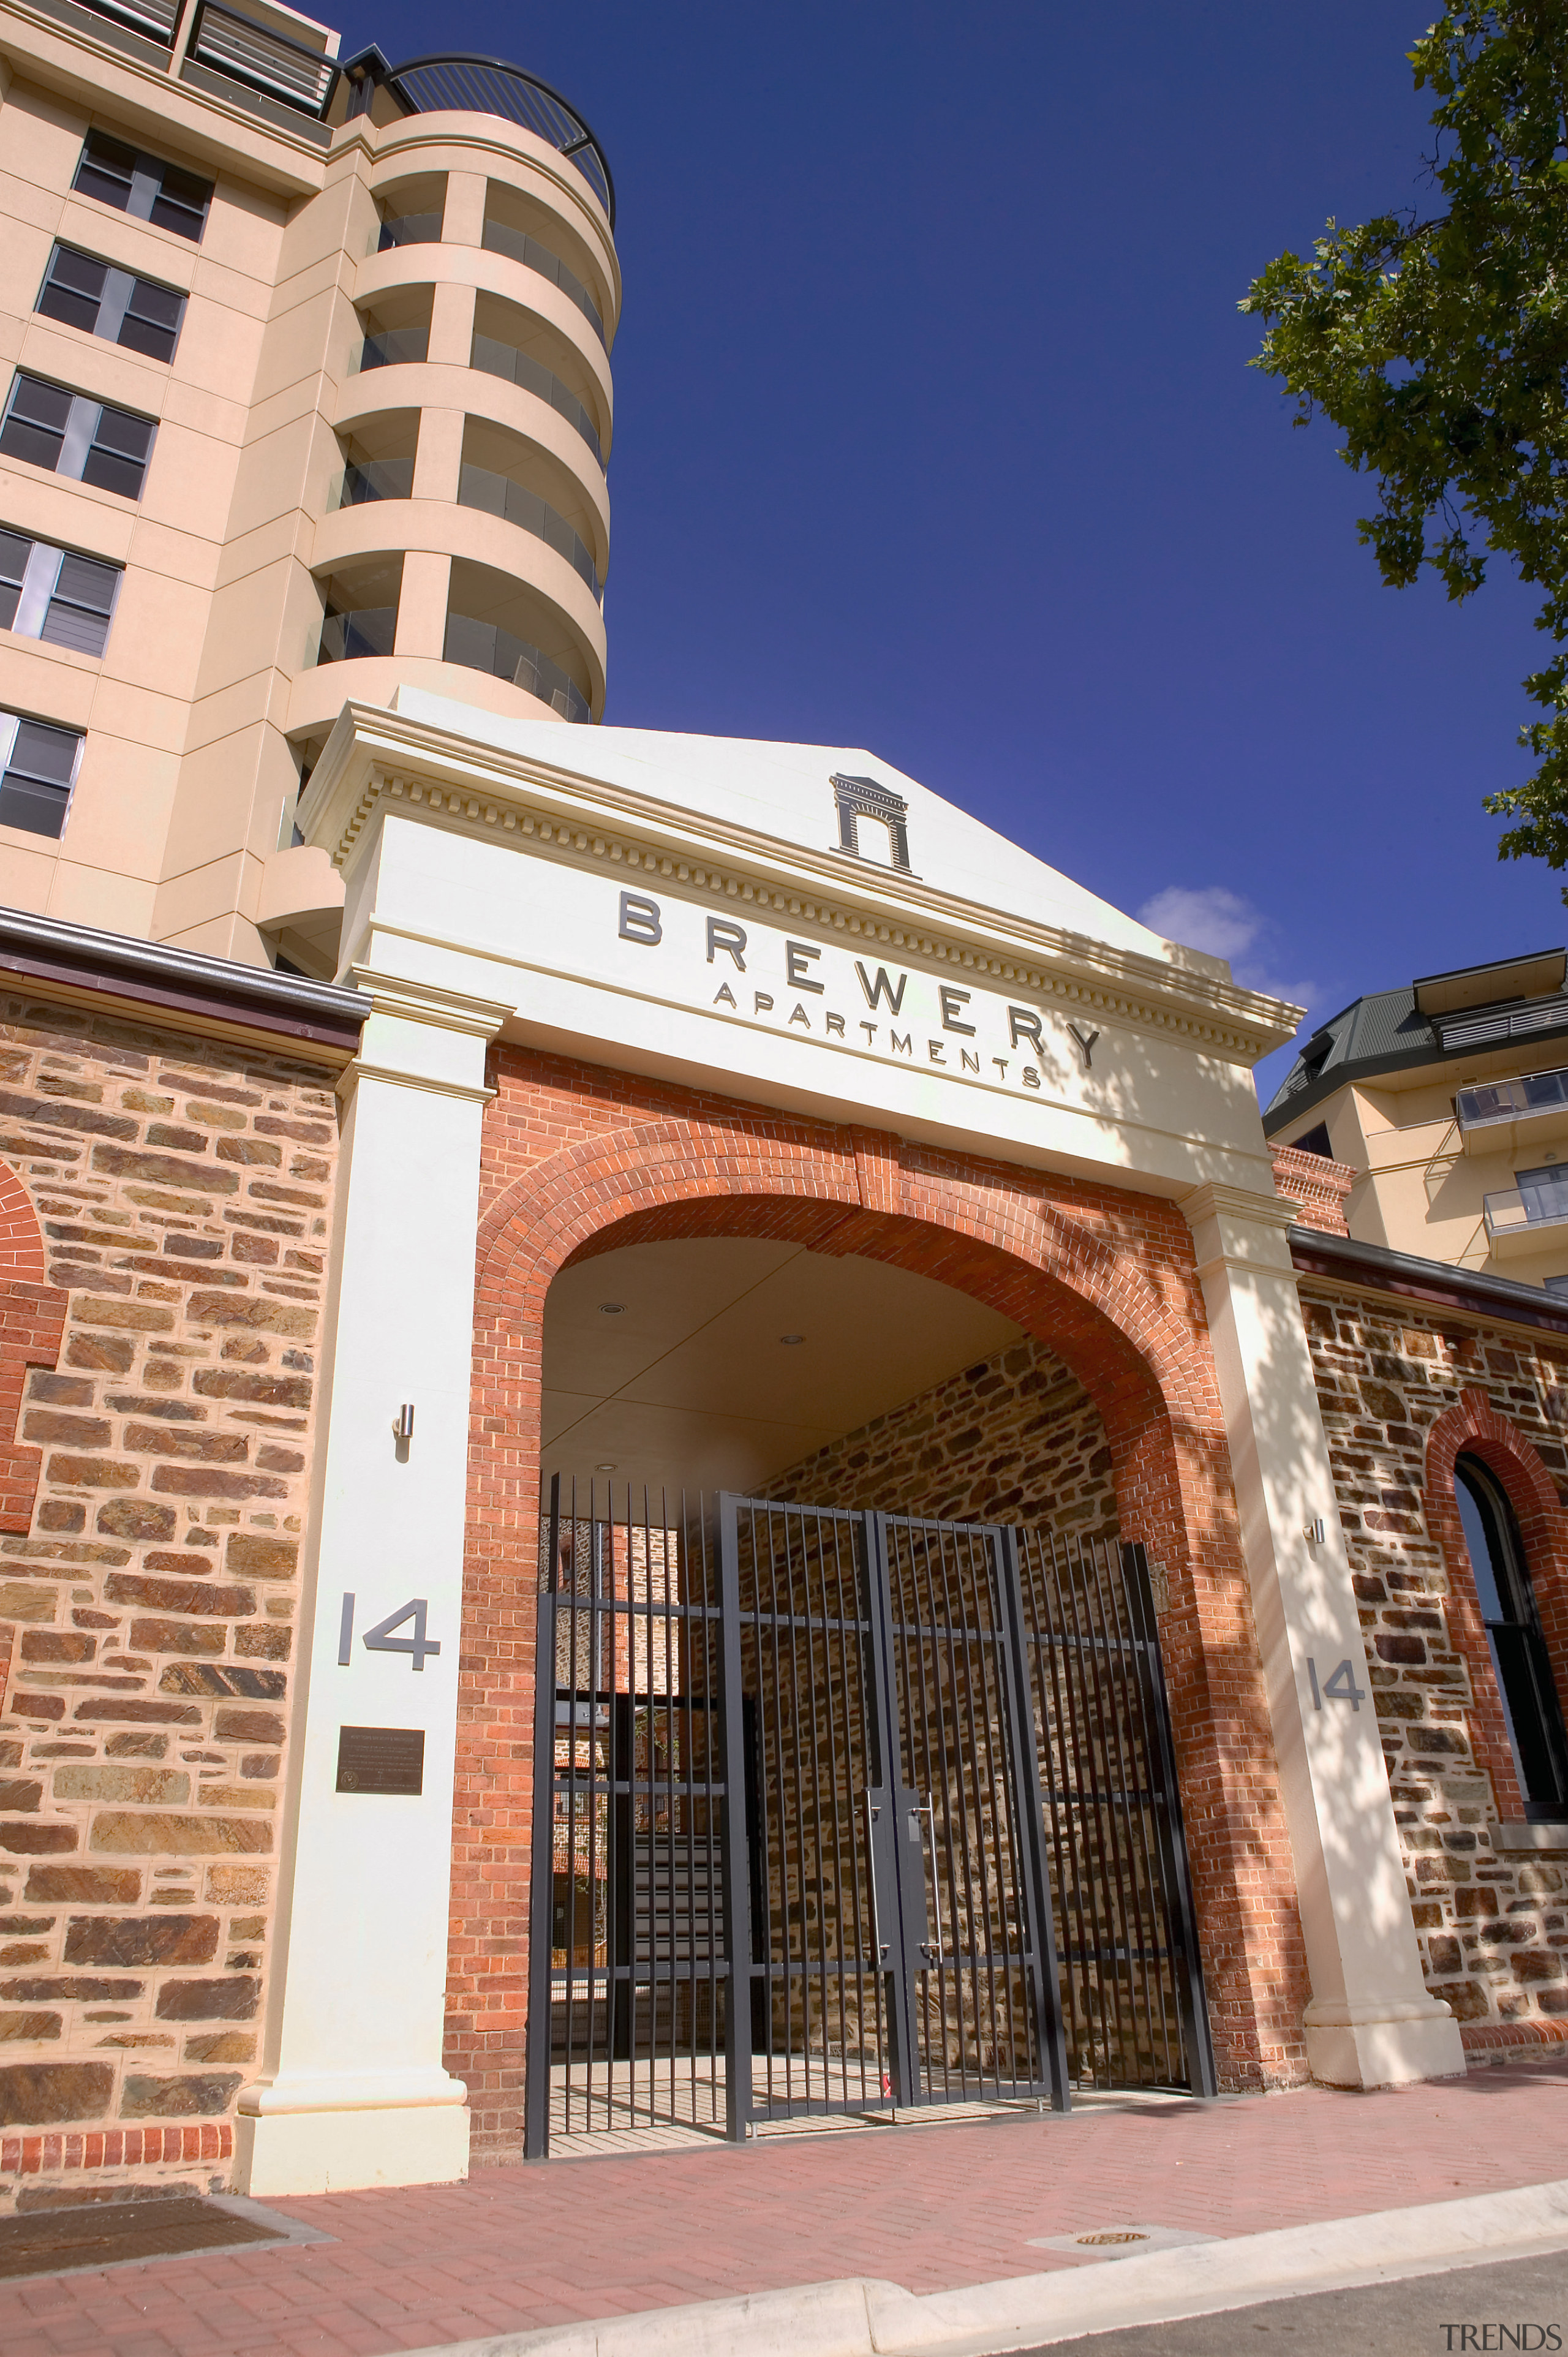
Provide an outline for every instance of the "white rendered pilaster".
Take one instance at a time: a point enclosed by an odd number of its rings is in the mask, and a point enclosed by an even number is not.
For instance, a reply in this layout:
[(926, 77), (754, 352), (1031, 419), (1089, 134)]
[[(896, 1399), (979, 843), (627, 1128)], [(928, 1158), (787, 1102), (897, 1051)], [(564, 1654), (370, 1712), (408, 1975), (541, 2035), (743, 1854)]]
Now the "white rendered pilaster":
[[(1303, 2023), (1314, 2078), (1337, 2085), (1373, 2086), (1465, 2072), (1458, 2023), (1424, 1987), (1358, 1614), (1285, 1231), (1294, 1209), (1276, 1197), (1207, 1185), (1181, 1204), (1194, 1232), (1237, 1494), (1242, 1539), (1295, 1868), (1312, 1995)], [(1332, 1682), (1360, 1690), (1359, 1706), (1323, 1691)], [(1323, 1541), (1306, 1534), (1321, 1517)]]
[[(295, 1723), (280, 1867), (278, 1930), (262, 2074), (240, 2098), (236, 2181), (252, 2194), (275, 2195), (456, 2179), (467, 2172), (466, 2088), (442, 2067), (472, 1331), (474, 1260), (486, 1048), (508, 1009), (355, 969), (353, 977), (373, 1003), (358, 1058), (343, 1079), (346, 1113), (332, 1256), (337, 1280), (328, 1304)], [(424, 1732), (423, 1789), (417, 1795), (336, 1789), (343, 1726)], [(410, 1652), (367, 1648), (364, 1636), (413, 1599), (424, 1599), (431, 1652), (416, 1672)], [(413, 1439), (400, 1444), (392, 1427), (403, 1402), (414, 1406)], [(342, 1646), (345, 1595), (354, 1597), (351, 1641)]]

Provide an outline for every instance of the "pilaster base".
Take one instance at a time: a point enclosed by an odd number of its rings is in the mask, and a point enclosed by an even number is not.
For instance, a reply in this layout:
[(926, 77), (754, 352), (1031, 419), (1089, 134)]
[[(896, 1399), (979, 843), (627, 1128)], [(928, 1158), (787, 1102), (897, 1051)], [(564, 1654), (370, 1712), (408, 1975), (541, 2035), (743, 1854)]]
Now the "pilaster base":
[(462, 2181), (467, 2178), (470, 2114), (461, 2104), (241, 2115), (235, 2121), (235, 2190), (260, 2198)]
[(1303, 2023), (1313, 2080), (1332, 2086), (1369, 2088), (1466, 2075), (1466, 2064), (1459, 2025), (1441, 1999), (1412, 2002), (1397, 2001), (1388, 2005), (1309, 2004)]

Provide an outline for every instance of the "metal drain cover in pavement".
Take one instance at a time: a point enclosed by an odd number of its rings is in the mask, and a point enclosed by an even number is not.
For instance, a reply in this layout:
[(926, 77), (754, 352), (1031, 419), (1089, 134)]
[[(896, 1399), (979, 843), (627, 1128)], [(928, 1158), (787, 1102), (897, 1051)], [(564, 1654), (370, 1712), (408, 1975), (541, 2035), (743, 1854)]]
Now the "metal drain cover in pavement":
[(0, 2222), (0, 2280), (289, 2239), (287, 2223), (266, 2224), (195, 2195), (171, 2195), (124, 2202), (108, 2202), (15, 2216)]
[(1114, 2261), (1217, 2240), (1211, 2234), (1144, 2222), (1080, 2230), (1078, 2233), (1027, 2238), (1030, 2246), (1072, 2255), (1087, 2261)]

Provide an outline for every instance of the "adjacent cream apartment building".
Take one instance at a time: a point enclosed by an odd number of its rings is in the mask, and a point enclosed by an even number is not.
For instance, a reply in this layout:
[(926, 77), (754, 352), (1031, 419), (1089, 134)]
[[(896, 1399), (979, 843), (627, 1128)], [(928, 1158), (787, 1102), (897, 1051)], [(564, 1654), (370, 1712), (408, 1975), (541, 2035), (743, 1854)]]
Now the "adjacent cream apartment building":
[(1265, 1131), (1274, 1145), (1302, 1148), (1343, 1166), (1349, 1233), (1362, 1243), (1568, 1296), (1568, 953), (1560, 948), (1416, 979), (1404, 987), (1362, 996), (1307, 1039), (1264, 1115)]
[(0, 27), (0, 904), (233, 959), (331, 974), (342, 886), (323, 852), (295, 842), (299, 789), (346, 700), (388, 704), (395, 681), (436, 690), (501, 716), (597, 720), (605, 695), (612, 346), (621, 302), (609, 168), (575, 110), (521, 70), (467, 58), (426, 59), (393, 71), (376, 49), (343, 63), (336, 33), (269, 0), (4, 0)]

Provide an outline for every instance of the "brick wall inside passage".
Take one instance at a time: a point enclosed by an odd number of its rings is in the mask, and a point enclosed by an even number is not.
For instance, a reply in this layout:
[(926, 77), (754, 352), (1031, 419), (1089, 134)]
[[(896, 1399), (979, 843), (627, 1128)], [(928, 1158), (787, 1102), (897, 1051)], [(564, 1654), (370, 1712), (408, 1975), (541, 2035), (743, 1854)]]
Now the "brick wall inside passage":
[[(1512, 1435), (1559, 1490), (1568, 1483), (1568, 1343), (1304, 1278), (1302, 1297), (1428, 1986), (1451, 2004), (1471, 2049), (1556, 2037), (1568, 2028), (1568, 1856), (1510, 1854), (1499, 1847), (1499, 1826), (1523, 1816), (1461, 1532), (1449, 1499), (1453, 1447), (1442, 1461), (1431, 1445), (1444, 1421), (1498, 1465), (1485, 1439), (1493, 1424)], [(1530, 1537), (1528, 1502), (1509, 1470), (1500, 1475), (1515, 1499), (1552, 1643), (1551, 1567)], [(1560, 1638), (1552, 1645), (1561, 1691), (1568, 1666)]]
[(1026, 1337), (791, 1467), (769, 1484), (770, 1494), (816, 1504), (928, 1514), (940, 1519), (1041, 1523), (1074, 1536), (1110, 1538), (1117, 1533), (1112, 1458), (1099, 1411), (1081, 1383), (1043, 1343)]
[(27, 1372), (18, 1432), (37, 1490), (24, 1525), (0, 1536), (0, 1652), (14, 1651), (0, 1712), (0, 2204), (45, 2173), (82, 2169), (199, 2181), (225, 2177), (234, 2098), (254, 2063), (266, 1968), (321, 1292), (338, 1124), (330, 1073), (288, 1058), (30, 1000), (14, 991), (0, 998), (0, 1153), (27, 1191), (66, 1313), (57, 1361)]

